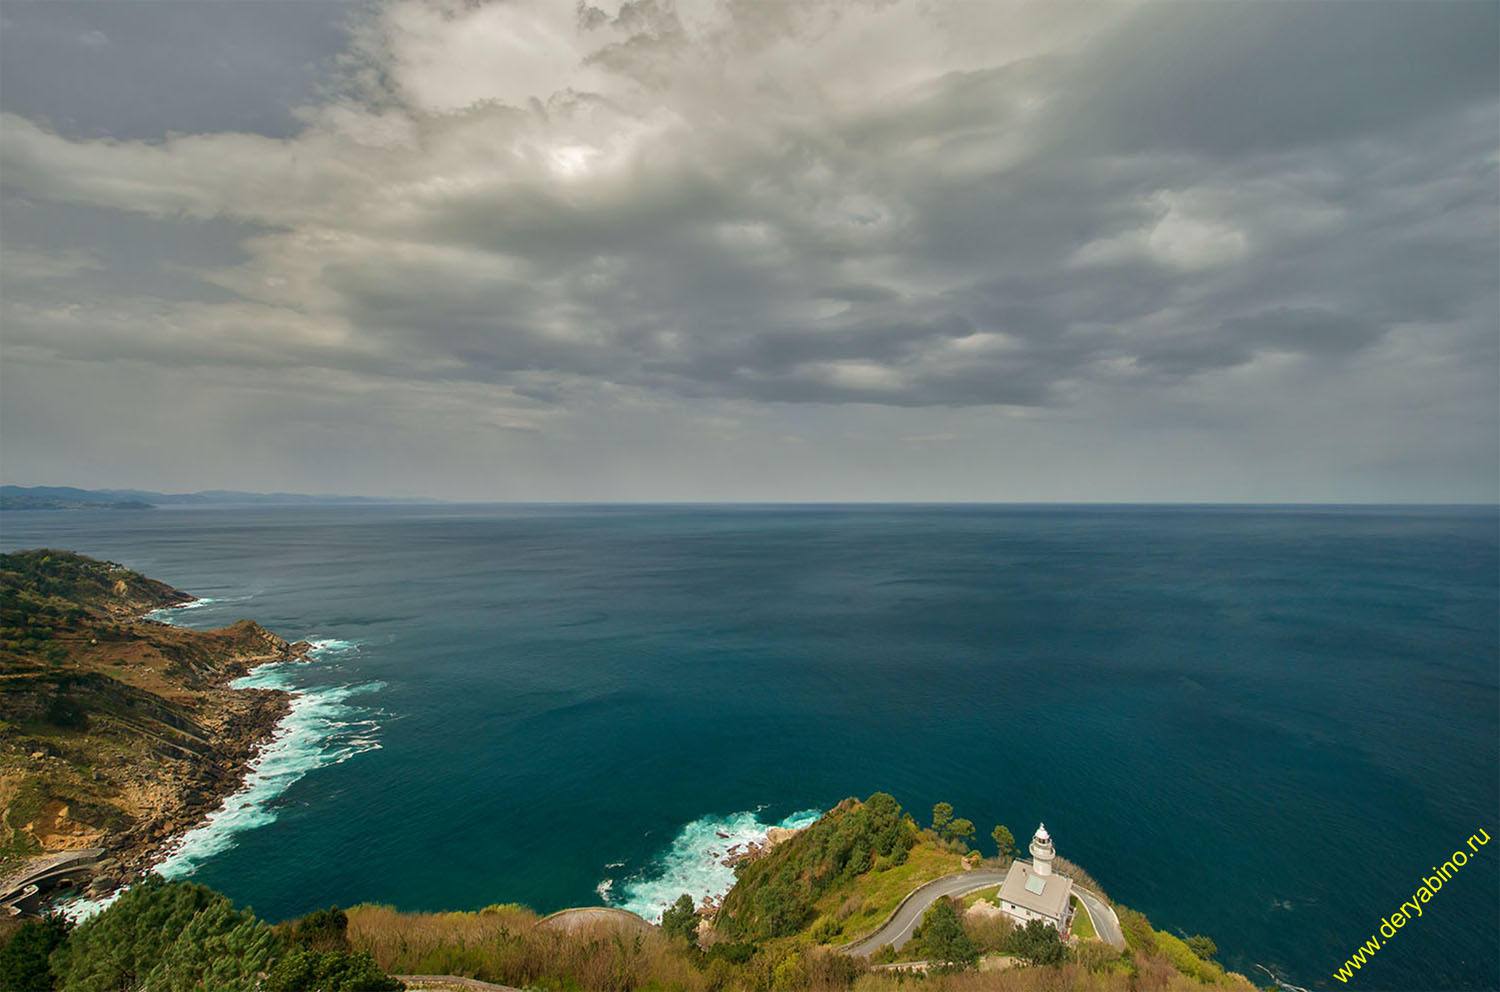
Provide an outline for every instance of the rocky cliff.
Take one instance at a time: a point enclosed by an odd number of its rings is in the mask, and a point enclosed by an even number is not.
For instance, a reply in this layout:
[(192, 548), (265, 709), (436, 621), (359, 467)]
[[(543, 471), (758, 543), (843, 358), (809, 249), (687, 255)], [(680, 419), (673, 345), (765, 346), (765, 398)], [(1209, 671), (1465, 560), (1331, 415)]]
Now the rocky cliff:
[(104, 889), (140, 873), (165, 840), (190, 828), (238, 787), (249, 764), (289, 708), (289, 695), (276, 689), (228, 689), (227, 684), (261, 663), (305, 660), (307, 644), (291, 644), (249, 620), (215, 631), (191, 631), (143, 619), (145, 611), (188, 601), (189, 595), (117, 565), (66, 552), (42, 550), (0, 555), (0, 875), (11, 875), (39, 856), (83, 848), (104, 848), (108, 853), (96, 872), (96, 888)]

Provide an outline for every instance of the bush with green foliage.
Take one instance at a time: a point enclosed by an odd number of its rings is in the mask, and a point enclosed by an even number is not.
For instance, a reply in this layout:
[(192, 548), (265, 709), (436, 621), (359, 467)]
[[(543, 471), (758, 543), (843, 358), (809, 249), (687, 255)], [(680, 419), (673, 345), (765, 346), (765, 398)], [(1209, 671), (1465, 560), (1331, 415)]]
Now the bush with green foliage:
[(173, 992), (211, 988), (228, 992), (254, 989), (259, 974), (267, 970), (283, 948), (279, 938), (247, 910), (237, 912), (226, 898), (205, 887), (183, 882), (166, 882), (156, 875), (125, 892), (116, 902), (74, 930), (68, 942), (53, 955), (52, 966), (62, 992), (96, 992), (103, 989), (147, 989), (153, 992)]
[(668, 936), (682, 939), (691, 945), (695, 945), (697, 940), (698, 920), (694, 900), (690, 894), (683, 893), (673, 905), (664, 912), (660, 924), (662, 929)]
[(965, 932), (957, 907), (951, 899), (941, 898), (928, 909), (915, 935), (920, 941), (929, 961), (937, 963), (939, 971), (954, 971), (972, 967), (977, 963), (978, 950)]
[(51, 947), (49, 985), (33, 979), (18, 982), (2, 972), (4, 988), (36, 988), (69, 992), (102, 992), (108, 990), (151, 992), (343, 992), (402, 989), (402, 985), (382, 973), (368, 954), (351, 954), (346, 936), (347, 916), (336, 907), (316, 912), (287, 928), (295, 948), (288, 954), (282, 935), (256, 918), (250, 910), (236, 910), (227, 898), (201, 885), (166, 881), (154, 874), (122, 894), (118, 900)]
[(964, 930), (981, 954), (1001, 951), (1007, 944), (1014, 927), (1010, 918), (999, 912), (991, 915), (965, 914), (963, 918)]
[(1043, 920), (1032, 919), (1023, 927), (1016, 927), (1006, 947), (1007, 952), (1024, 960), (1033, 965), (1053, 965), (1062, 963), (1066, 958), (1067, 950), (1058, 931)]
[(277, 933), (247, 910), (235, 910), (227, 899), (220, 897), (218, 901), (199, 911), (165, 949), (161, 959), (147, 974), (146, 989), (150, 992), (197, 992), (210, 989), (220, 992), (251, 992), (259, 987), (260, 978), (286, 950)]
[(160, 963), (171, 944), (199, 912), (225, 898), (205, 887), (186, 883), (169, 883), (154, 874), (124, 893), (114, 904), (77, 927), (67, 945), (54, 955), (53, 968), (66, 992), (90, 992), (111, 988), (131, 989), (143, 985), (149, 972)]
[(71, 924), (60, 913), (25, 922), (0, 951), (0, 990), (33, 990), (37, 992), (50, 992), (56, 985), (48, 962), (51, 954), (67, 942)]
[(748, 940), (797, 934), (809, 920), (813, 904), (822, 893), (873, 868), (876, 857), (887, 857), (899, 864), (915, 840), (915, 829), (894, 798), (886, 793), (876, 793), (863, 803), (848, 799), (796, 836), (776, 846), (764, 856), (742, 867), (736, 884), (726, 898), (717, 926), (731, 938)]
[(1185, 943), (1189, 950), (1198, 957), (1206, 961), (1212, 961), (1217, 955), (1218, 948), (1212, 939), (1203, 935), (1194, 935), (1185, 939)]
[(956, 818), (949, 821), (941, 833), (943, 839), (951, 843), (956, 842), (965, 846), (974, 838), (976, 829), (971, 820), (964, 818)]
[(52, 701), (46, 713), (46, 722), (63, 729), (84, 730), (88, 728), (89, 722), (85, 709), (79, 701), (65, 696), (59, 696)]
[(933, 806), (931, 829), (941, 835), (944, 830), (953, 818), (954, 808), (950, 802), (939, 802)]
[(402, 982), (387, 975), (377, 967), (373, 958), (366, 952), (332, 951), (319, 951), (301, 947), (282, 957), (270, 971), (260, 988), (261, 992), (398, 992), (407, 988)]
[(316, 910), (292, 924), (288, 936), (289, 942), (296, 947), (325, 952), (350, 950), (347, 935), (348, 917), (337, 905), (324, 910)]
[(1015, 838), (1009, 829), (1003, 825), (996, 825), (991, 834), (997, 846), (997, 857), (1004, 858), (1015, 852)]

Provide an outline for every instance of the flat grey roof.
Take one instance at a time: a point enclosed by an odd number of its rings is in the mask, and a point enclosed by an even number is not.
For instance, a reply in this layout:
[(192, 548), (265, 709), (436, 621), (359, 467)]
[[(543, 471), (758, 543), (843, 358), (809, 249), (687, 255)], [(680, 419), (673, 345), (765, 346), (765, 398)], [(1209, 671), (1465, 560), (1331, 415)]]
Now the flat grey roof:
[(1066, 910), (1072, 887), (1072, 880), (1058, 875), (1035, 875), (1029, 862), (1015, 861), (1011, 865), (999, 894), (999, 899), (1061, 921)]

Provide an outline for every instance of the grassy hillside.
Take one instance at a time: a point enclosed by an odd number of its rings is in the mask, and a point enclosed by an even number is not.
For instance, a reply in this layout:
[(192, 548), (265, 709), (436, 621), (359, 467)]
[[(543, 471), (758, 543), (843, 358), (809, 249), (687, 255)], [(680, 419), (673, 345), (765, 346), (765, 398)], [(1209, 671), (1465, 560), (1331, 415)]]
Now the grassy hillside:
[[(917, 828), (892, 796), (877, 792), (864, 803), (848, 798), (809, 827), (740, 869), (737, 882), (724, 901), (715, 928), (736, 939), (760, 939), (789, 936), (803, 931), (818, 913), (819, 903), (840, 893), (850, 894), (856, 878), (908, 865), (910, 850), (917, 841)], [(919, 877), (929, 859), (923, 859), (897, 882)]]

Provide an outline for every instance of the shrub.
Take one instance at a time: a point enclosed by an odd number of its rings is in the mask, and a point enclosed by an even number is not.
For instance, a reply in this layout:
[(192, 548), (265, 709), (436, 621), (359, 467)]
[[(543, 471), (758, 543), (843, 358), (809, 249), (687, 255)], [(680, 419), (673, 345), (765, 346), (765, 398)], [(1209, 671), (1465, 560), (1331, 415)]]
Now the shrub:
[(64, 992), (93, 992), (102, 988), (138, 988), (197, 914), (212, 905), (228, 902), (224, 897), (203, 886), (186, 883), (169, 883), (154, 874), (124, 893), (116, 902), (75, 929), (69, 943), (58, 951), (53, 966)]
[(1032, 965), (1053, 965), (1062, 963), (1068, 952), (1057, 930), (1042, 920), (1032, 919), (1024, 926), (1015, 929), (1006, 948), (1008, 952), (1025, 960)]
[(726, 942), (715, 943), (706, 953), (706, 957), (711, 960), (721, 960), (735, 964), (743, 964), (747, 962), (755, 955), (756, 945), (752, 943)]
[(978, 960), (978, 950), (966, 934), (954, 903), (951, 899), (943, 898), (934, 903), (927, 911), (917, 932), (930, 960), (940, 963), (940, 970), (959, 970), (973, 966)]
[(777, 846), (763, 857), (743, 867), (737, 883), (727, 896), (719, 918), (719, 928), (732, 937), (756, 939), (791, 935), (800, 931), (810, 915), (814, 901), (826, 890), (871, 869), (879, 857), (889, 857), (894, 865), (904, 862), (916, 832), (893, 797), (877, 792), (862, 804), (850, 798), (795, 837)]
[(263, 992), (398, 992), (405, 989), (405, 984), (379, 970), (370, 954), (344, 951), (316, 951), (304, 947), (294, 950), (285, 956), (273, 967), (260, 987)]
[(1197, 935), (1186, 938), (1185, 944), (1196, 956), (1206, 961), (1210, 961), (1216, 957), (1218, 949), (1215, 943), (1211, 938), (1201, 935)]
[(697, 939), (698, 919), (693, 898), (690, 894), (683, 893), (673, 905), (664, 912), (661, 921), (662, 931), (669, 936), (683, 939), (690, 945), (696, 944)]
[(1106, 943), (1094, 941), (1081, 941), (1072, 953), (1077, 963), (1093, 974), (1110, 970), (1122, 957), (1121, 953)]
[(824, 916), (813, 927), (810, 932), (810, 937), (815, 943), (822, 944), (830, 943), (839, 936), (842, 930), (840, 923), (833, 916)]
[[(864, 906), (864, 899), (856, 893), (845, 899), (836, 912), (836, 919), (841, 923), (860, 911)], [(879, 858), (875, 869), (879, 869)]]
[(963, 920), (964, 931), (981, 954), (989, 953), (1002, 950), (1006, 945), (1014, 928), (1012, 921), (1006, 916), (999, 914), (992, 915), (966, 914)]
[(291, 928), (289, 939), (293, 945), (315, 951), (349, 951), (350, 945), (347, 937), (348, 917), (337, 905), (324, 910), (316, 910), (294, 923)]
[(49, 992), (55, 987), (54, 977), (48, 961), (52, 953), (67, 942), (71, 926), (68, 920), (59, 913), (42, 918), (25, 922), (0, 951), (0, 988), (34, 990)]
[(270, 927), (256, 919), (249, 910), (235, 911), (227, 899), (220, 897), (195, 915), (166, 948), (161, 959), (149, 972), (145, 986), (153, 992), (198, 992), (207, 988), (224, 992), (252, 992), (259, 987), (260, 977), (284, 951), (283, 943)]
[(60, 695), (52, 701), (46, 713), (46, 721), (54, 726), (64, 729), (88, 729), (88, 719), (85, 709), (78, 701)]

